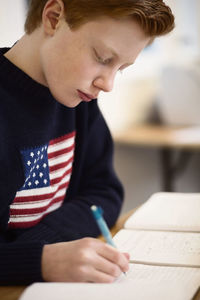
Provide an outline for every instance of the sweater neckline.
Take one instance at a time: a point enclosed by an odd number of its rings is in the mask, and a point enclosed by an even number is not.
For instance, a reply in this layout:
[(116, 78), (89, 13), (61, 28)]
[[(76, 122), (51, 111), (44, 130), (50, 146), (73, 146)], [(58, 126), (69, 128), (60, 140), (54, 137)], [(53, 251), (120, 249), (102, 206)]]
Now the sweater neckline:
[(53, 98), (54, 99), (48, 87), (45, 86), (39, 83), (33, 79), (27, 74), (15, 65), (8, 59), (3, 55), (11, 48), (4, 48), (0, 48), (0, 68), (1, 70), (0, 75), (1, 81), (8, 85), (10, 89), (19, 90), (27, 94), (32, 97), (45, 97), (49, 96)]

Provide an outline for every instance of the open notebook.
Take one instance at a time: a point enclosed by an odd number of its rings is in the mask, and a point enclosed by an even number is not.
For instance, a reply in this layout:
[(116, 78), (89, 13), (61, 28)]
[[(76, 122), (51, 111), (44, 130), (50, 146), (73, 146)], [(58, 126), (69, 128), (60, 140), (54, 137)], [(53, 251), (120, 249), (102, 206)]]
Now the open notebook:
[(142, 278), (142, 280), (153, 281), (158, 283), (170, 280), (176, 282), (181, 281), (183, 287), (185, 282), (193, 284), (196, 282), (196, 287), (200, 286), (200, 194), (194, 193), (183, 193), (161, 192), (152, 195), (125, 223), (124, 228), (117, 233), (114, 237), (115, 243), (120, 251), (130, 253), (130, 268), (126, 280), (122, 275), (117, 281), (130, 281), (136, 278)]
[(142, 300), (192, 300), (200, 284), (200, 194), (159, 193), (155, 194), (130, 217), (125, 224), (125, 228), (121, 230), (115, 235), (114, 239), (117, 246), (121, 251), (129, 252), (131, 256), (130, 268), (126, 275), (122, 274), (114, 284), (100, 284), (62, 283), (58, 284), (54, 283), (42, 283), (35, 284), (26, 289), (20, 300), (55, 300), (73, 299), (78, 300), (88, 300), (93, 299), (98, 300), (125, 300), (133, 299)]
[(161, 193), (157, 193), (150, 197), (126, 222), (123, 229), (121, 230), (115, 235), (114, 240), (118, 248), (122, 251), (129, 252), (131, 257), (131, 262), (136, 263), (140, 263), (154, 265), (191, 267), (200, 267), (200, 194), (188, 194), (163, 192)]
[(177, 281), (177, 282), (168, 281), (160, 283), (159, 286), (156, 282), (138, 281), (133, 282), (124, 283), (118, 284), (104, 284), (82, 283), (37, 283), (32, 285), (26, 289), (22, 295), (19, 300), (81, 300), (134, 300), (181, 300), (192, 300), (196, 292), (196, 282), (190, 283)]

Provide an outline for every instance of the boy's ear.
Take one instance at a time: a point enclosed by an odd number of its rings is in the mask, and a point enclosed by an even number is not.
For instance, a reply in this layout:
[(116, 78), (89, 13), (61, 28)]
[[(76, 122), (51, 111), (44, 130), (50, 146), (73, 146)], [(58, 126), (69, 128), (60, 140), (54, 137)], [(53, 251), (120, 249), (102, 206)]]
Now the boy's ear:
[(45, 33), (49, 35), (53, 35), (59, 25), (59, 23), (64, 16), (64, 5), (62, 0), (48, 0), (43, 10), (42, 17), (42, 22), (44, 29)]

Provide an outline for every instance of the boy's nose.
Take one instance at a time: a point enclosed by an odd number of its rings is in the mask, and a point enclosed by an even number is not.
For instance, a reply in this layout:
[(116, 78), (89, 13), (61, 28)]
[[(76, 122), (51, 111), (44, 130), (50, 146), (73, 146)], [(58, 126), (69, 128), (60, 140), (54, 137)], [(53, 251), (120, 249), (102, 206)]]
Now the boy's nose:
[(102, 91), (106, 92), (110, 92), (113, 88), (115, 75), (111, 74), (105, 74), (101, 76), (100, 76), (95, 79), (93, 83), (95, 86), (96, 87)]

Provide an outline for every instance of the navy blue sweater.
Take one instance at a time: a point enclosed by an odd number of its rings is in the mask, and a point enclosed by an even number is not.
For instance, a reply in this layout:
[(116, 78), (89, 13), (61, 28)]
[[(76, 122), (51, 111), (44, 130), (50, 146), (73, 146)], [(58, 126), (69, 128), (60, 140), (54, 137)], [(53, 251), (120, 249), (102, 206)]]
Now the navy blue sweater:
[(100, 234), (90, 211), (91, 204), (100, 205), (104, 211), (104, 216), (109, 226), (113, 226), (120, 212), (123, 195), (123, 189), (113, 169), (113, 145), (111, 136), (97, 104), (97, 100), (87, 103), (81, 103), (75, 108), (68, 108), (59, 103), (54, 99), (49, 90), (32, 79), (3, 56), (8, 49), (0, 49), (0, 281), (0, 285), (15, 284), (27, 284), (37, 281), (42, 281), (41, 270), (41, 257), (43, 246), (52, 243), (73, 240), (88, 236), (95, 237)]

